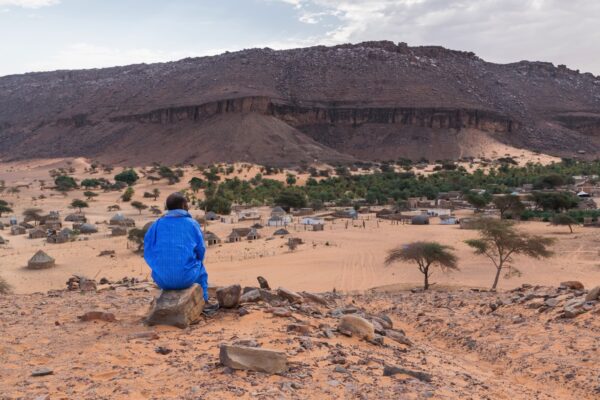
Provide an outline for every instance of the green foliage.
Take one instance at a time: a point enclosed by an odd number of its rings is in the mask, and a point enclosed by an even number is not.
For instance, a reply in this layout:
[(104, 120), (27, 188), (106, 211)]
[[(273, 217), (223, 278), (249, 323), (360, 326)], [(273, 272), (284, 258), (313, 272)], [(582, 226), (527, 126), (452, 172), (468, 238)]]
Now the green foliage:
[(578, 205), (579, 199), (576, 195), (566, 192), (532, 192), (531, 198), (536, 204), (537, 207), (546, 211), (553, 211), (557, 212), (574, 208)]
[(57, 190), (63, 192), (64, 192), (77, 188), (77, 183), (74, 178), (71, 177), (66, 175), (60, 175), (55, 178), (54, 182)]
[(87, 199), (87, 200), (91, 200), (93, 197), (97, 197), (98, 195), (97, 193), (90, 191), (84, 191), (83, 194)]
[(232, 205), (231, 201), (224, 197), (220, 195), (215, 195), (205, 200), (200, 204), (201, 208), (205, 209), (207, 211), (212, 211), (218, 214), (226, 215), (230, 214), (231, 210), (231, 205)]
[(387, 265), (400, 261), (413, 262), (417, 264), (420, 272), (424, 275), (424, 291), (430, 287), (429, 280), (433, 272), (430, 267), (436, 266), (445, 271), (458, 270), (457, 262), (458, 258), (452, 253), (453, 248), (449, 246), (443, 245), (437, 242), (424, 242), (420, 241), (403, 245), (389, 251), (385, 263)]
[(75, 199), (71, 202), (70, 207), (73, 208), (79, 209), (80, 213), (81, 212), (83, 208), (88, 208), (89, 206), (87, 202), (83, 200), (77, 199)]
[(275, 200), (275, 204), (282, 207), (287, 208), (299, 208), (306, 207), (307, 201), (306, 197), (303, 191), (297, 188), (293, 187), (289, 187), (282, 190), (279, 194)]
[(503, 219), (507, 216), (507, 212), (509, 212), (511, 216), (520, 214), (525, 208), (519, 197), (515, 195), (503, 195), (494, 197), (492, 201), (496, 208), (499, 210), (501, 219)]
[(571, 216), (567, 214), (561, 214), (563, 213), (554, 215), (551, 221), (552, 225), (555, 225), (568, 226), (570, 230), (570, 233), (573, 233), (573, 230), (572, 226), (577, 224), (578, 223), (576, 219)]
[(286, 179), (286, 183), (290, 186), (295, 185), (297, 181), (296, 176), (292, 174), (287, 174)]
[(138, 210), (139, 212), (140, 215), (142, 211), (148, 208), (148, 206), (144, 204), (139, 201), (133, 201), (132, 203), (131, 201), (131, 206)]
[(190, 187), (193, 192), (195, 193), (199, 190), (206, 187), (206, 186), (205, 182), (201, 179), (197, 177), (194, 177), (190, 179), (189, 184)]
[(492, 288), (494, 291), (496, 289), (502, 269), (506, 267), (506, 264), (512, 262), (512, 256), (519, 254), (534, 258), (550, 257), (552, 253), (548, 248), (554, 241), (553, 239), (535, 235), (531, 235), (517, 231), (511, 221), (484, 218), (479, 221), (478, 226), (480, 238), (465, 241), (465, 243), (474, 249), (475, 254), (484, 255), (492, 261), (496, 269), (496, 273)]
[(177, 183), (180, 181), (180, 177), (183, 175), (183, 171), (179, 169), (175, 171), (171, 170), (169, 167), (165, 166), (160, 166), (158, 172), (159, 176), (163, 178), (167, 179), (170, 185)]
[(28, 208), (23, 211), (24, 220), (27, 222), (32, 221), (36, 223), (42, 219), (42, 209), (38, 208)]
[(478, 210), (482, 209), (488, 204), (489, 204), (492, 199), (491, 195), (489, 193), (485, 192), (481, 194), (473, 192), (469, 192), (465, 197), (465, 200), (468, 202)]
[(121, 197), (122, 201), (127, 202), (129, 202), (134, 194), (134, 190), (132, 187), (128, 187), (122, 195)]
[(123, 182), (131, 186), (131, 185), (135, 184), (139, 177), (135, 171), (135, 170), (131, 169), (127, 169), (114, 176), (115, 181)]
[(0, 200), (0, 217), (1, 217), (3, 213), (8, 213), (13, 212), (13, 210), (5, 200)]
[(149, 228), (149, 226), (145, 226), (142, 228), (134, 228), (129, 230), (128, 235), (128, 240), (133, 242), (138, 245), (136, 252), (141, 253), (139, 252), (143, 252), (144, 248), (144, 238)]

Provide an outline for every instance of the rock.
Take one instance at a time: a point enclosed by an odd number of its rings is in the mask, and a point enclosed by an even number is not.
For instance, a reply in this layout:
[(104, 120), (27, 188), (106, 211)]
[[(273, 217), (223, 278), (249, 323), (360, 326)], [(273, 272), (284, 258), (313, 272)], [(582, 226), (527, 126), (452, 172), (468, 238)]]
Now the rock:
[(375, 333), (382, 335), (382, 334), (384, 335), (385, 334), (385, 330), (380, 323), (375, 320), (371, 319), (370, 323), (371, 322), (372, 323), (374, 327)]
[(90, 311), (78, 317), (81, 321), (86, 322), (95, 320), (99, 320), (107, 322), (115, 322), (116, 320), (115, 315), (112, 313), (105, 312), (99, 311)]
[(298, 323), (294, 323), (296, 324), (291, 324), (287, 326), (287, 332), (291, 332), (306, 336), (310, 334), (311, 330), (311, 329), (310, 325), (306, 324)]
[(586, 296), (585, 299), (585, 301), (591, 301), (600, 300), (600, 286), (597, 286), (589, 291)]
[(274, 316), (281, 317), (291, 317), (292, 315), (291, 311), (285, 308), (281, 307), (277, 307), (270, 310), (270, 311)]
[(51, 369), (46, 367), (41, 367), (33, 370), (31, 374), (32, 377), (39, 377), (44, 376), (51, 375), (55, 372)]
[(375, 336), (374, 326), (370, 322), (363, 318), (356, 315), (344, 315), (340, 320), (338, 326), (338, 330), (341, 332), (351, 332), (352, 334), (368, 340), (372, 340)]
[(244, 286), (242, 290), (242, 295), (243, 295), (249, 292), (254, 290), (258, 290), (259, 288), (256, 287)]
[(390, 321), (388, 316), (388, 320), (376, 316), (372, 316), (371, 318), (370, 316), (370, 320), (375, 323), (375, 322), (379, 324), (383, 329), (392, 329), (393, 327), (391, 320)]
[(172, 352), (173, 350), (166, 347), (160, 346), (159, 346), (155, 348), (155, 352), (162, 355), (166, 355)]
[(303, 297), (299, 294), (285, 288), (281, 287), (277, 289), (277, 294), (281, 297), (287, 300), (291, 303), (301, 303), (303, 299)]
[(413, 344), (405, 335), (397, 331), (388, 329), (389, 330), (385, 330), (386, 336), (386, 337), (399, 343), (408, 346), (412, 346)]
[(156, 332), (152, 331), (147, 331), (145, 332), (141, 332), (132, 334), (127, 337), (127, 340), (137, 340), (141, 339), (146, 340), (155, 340), (159, 339), (159, 335)]
[(204, 307), (203, 293), (202, 289), (197, 283), (189, 288), (182, 290), (162, 291), (146, 321), (150, 325), (169, 325), (184, 328), (199, 321)]
[(424, 372), (416, 371), (409, 370), (404, 368), (393, 366), (384, 366), (383, 376), (392, 376), (396, 374), (402, 374), (410, 376), (422, 381), (427, 382), (432, 382), (432, 376)]
[(217, 286), (213, 285), (209, 285), (208, 288), (208, 294), (209, 298), (216, 298), (216, 291), (220, 288)]
[(585, 298), (580, 297), (578, 298), (574, 298), (566, 302), (564, 307), (563, 318), (574, 318), (579, 315), (587, 311), (582, 307), (586, 304)]
[(559, 302), (560, 301), (556, 298), (549, 298), (544, 301), (545, 306), (549, 307), (551, 308), (556, 306)]
[(328, 301), (322, 296), (317, 294), (306, 292), (301, 292), (302, 296), (307, 299), (313, 302), (323, 305), (328, 306)]
[(334, 368), (333, 372), (338, 373), (348, 373), (348, 370), (340, 365), (336, 365)]
[(566, 281), (560, 283), (560, 287), (575, 290), (582, 290), (584, 289), (584, 285), (581, 282), (577, 281)]
[(250, 313), (246, 308), (242, 307), (238, 310), (238, 315), (241, 317), (249, 314)]
[(262, 299), (261, 292), (257, 289), (253, 289), (241, 295), (240, 299), (240, 303), (248, 303), (257, 302), (261, 300)]
[(241, 293), (241, 286), (238, 284), (225, 287), (221, 288), (216, 291), (216, 295), (220, 308), (233, 308), (238, 306), (240, 301)]
[(535, 298), (527, 304), (527, 308), (536, 309), (537, 309), (545, 305), (545, 301), (544, 298)]
[(284, 299), (277, 294), (271, 291), (264, 289), (259, 289), (259, 291), (262, 300), (270, 304), (278, 302), (282, 302)]
[(97, 290), (97, 286), (95, 281), (94, 280), (86, 279), (82, 279), (79, 283), (79, 288), (81, 291), (88, 292), (94, 292)]
[(269, 289), (271, 289), (269, 285), (267, 280), (263, 277), (262, 276), (258, 276), (257, 279), (261, 289), (271, 290)]
[(232, 345), (227, 345), (223, 344), (220, 348), (220, 353), (219, 357), (222, 364), (233, 369), (249, 370), (273, 374), (285, 372), (287, 369), (287, 357), (284, 352), (266, 349)]

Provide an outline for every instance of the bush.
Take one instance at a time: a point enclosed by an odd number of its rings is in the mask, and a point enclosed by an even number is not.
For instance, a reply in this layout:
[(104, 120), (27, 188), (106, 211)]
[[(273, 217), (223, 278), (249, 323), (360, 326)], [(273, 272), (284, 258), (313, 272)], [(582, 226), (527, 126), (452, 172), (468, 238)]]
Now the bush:
[(71, 177), (66, 175), (61, 175), (56, 177), (54, 181), (55, 183), (56, 189), (63, 192), (71, 190), (77, 188), (77, 184), (74, 178)]
[(122, 201), (127, 202), (129, 202), (131, 199), (134, 193), (134, 191), (132, 187), (128, 187), (125, 191), (121, 197)]
[(139, 177), (135, 171), (135, 170), (131, 169), (127, 169), (118, 174), (114, 177), (115, 181), (123, 182), (131, 186), (132, 185), (139, 179)]

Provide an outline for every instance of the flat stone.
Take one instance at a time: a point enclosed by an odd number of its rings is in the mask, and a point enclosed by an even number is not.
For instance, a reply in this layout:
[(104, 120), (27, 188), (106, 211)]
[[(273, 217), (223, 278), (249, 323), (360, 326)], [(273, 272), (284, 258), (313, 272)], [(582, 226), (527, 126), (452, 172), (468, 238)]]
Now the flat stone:
[(152, 331), (145, 331), (147, 332), (142, 332), (131, 334), (127, 336), (127, 340), (155, 340), (159, 339), (159, 335), (156, 332)]
[(581, 282), (577, 281), (564, 281), (566, 282), (561, 282), (560, 285), (562, 287), (574, 290), (582, 290), (584, 289), (584, 285)]
[(203, 298), (203, 289), (197, 284), (193, 284), (189, 289), (180, 290), (162, 291), (146, 321), (150, 325), (169, 325), (184, 328), (199, 321), (205, 304)]
[(427, 382), (431, 382), (433, 377), (429, 374), (424, 372), (409, 370), (404, 368), (393, 366), (384, 366), (383, 376), (392, 376), (396, 374), (402, 374), (410, 376), (422, 381)]
[(600, 298), (600, 286), (596, 286), (598, 287), (595, 287), (588, 292), (585, 298), (586, 301), (592, 301), (599, 300)]
[(291, 317), (292, 315), (291, 311), (285, 308), (281, 307), (276, 307), (278, 308), (273, 308), (271, 311), (274, 316), (281, 317)]
[(287, 357), (285, 353), (281, 351), (242, 346), (228, 345), (223, 344), (220, 348), (220, 354), (219, 356), (221, 364), (232, 369), (257, 371), (271, 374), (282, 373), (287, 370)]
[(344, 315), (340, 320), (338, 326), (338, 330), (343, 333), (344, 332), (351, 332), (352, 334), (364, 339), (371, 340), (375, 337), (375, 332), (373, 324), (363, 318), (356, 315)]
[(31, 376), (34, 377), (39, 377), (44, 376), (51, 375), (55, 372), (53, 370), (47, 367), (42, 367), (34, 369), (31, 373)]
[(238, 306), (240, 302), (241, 294), (241, 286), (238, 284), (217, 289), (216, 295), (220, 308), (234, 308)]
[(320, 295), (312, 293), (306, 292), (301, 292), (302, 296), (307, 299), (318, 304), (328, 306), (328, 302), (326, 298)]
[(544, 298), (535, 298), (527, 304), (527, 308), (534, 309), (536, 309), (541, 307), (546, 304)]
[(388, 329), (389, 330), (385, 330), (386, 337), (397, 342), (398, 343), (408, 346), (412, 346), (413, 344), (405, 335), (399, 332), (394, 330)]
[(281, 297), (288, 300), (291, 303), (301, 303), (303, 299), (303, 297), (299, 294), (288, 289), (281, 287), (277, 289), (277, 294)]
[(296, 333), (302, 335), (309, 335), (311, 331), (311, 329), (310, 325), (306, 324), (299, 323), (295, 323), (287, 326), (287, 332), (291, 332)]
[(241, 295), (240, 299), (240, 303), (248, 303), (257, 302), (261, 300), (262, 299), (261, 292), (257, 289), (253, 289)]
[(393, 327), (391, 320), (384, 319), (376, 316), (373, 316), (369, 318), (373, 323), (377, 323), (384, 329), (392, 329)]
[(78, 317), (81, 321), (86, 322), (90, 321), (97, 320), (108, 322), (115, 322), (116, 320), (115, 315), (112, 313), (100, 311), (90, 311)]
[(551, 308), (556, 306), (557, 304), (558, 306), (559, 300), (556, 298), (547, 298), (544, 303), (546, 306)]

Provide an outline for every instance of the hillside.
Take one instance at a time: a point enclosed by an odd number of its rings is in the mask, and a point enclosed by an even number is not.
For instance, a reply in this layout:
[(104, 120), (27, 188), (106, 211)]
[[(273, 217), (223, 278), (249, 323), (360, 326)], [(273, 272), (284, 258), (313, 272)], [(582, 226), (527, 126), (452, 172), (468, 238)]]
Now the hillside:
[(478, 138), (492, 138), (508, 145), (564, 156), (583, 154), (590, 157), (600, 156), (600, 78), (547, 63), (525, 61), (503, 65), (486, 62), (473, 54), (436, 47), (415, 47), (389, 42), (367, 42), (359, 44), (275, 51), (270, 49), (252, 49), (210, 57), (184, 59), (176, 62), (74, 71), (57, 71), (0, 77), (0, 157), (4, 160), (50, 157), (83, 156), (120, 164), (238, 161), (292, 165), (317, 160), (335, 163), (356, 160), (396, 159), (400, 157), (439, 159), (472, 155)]

